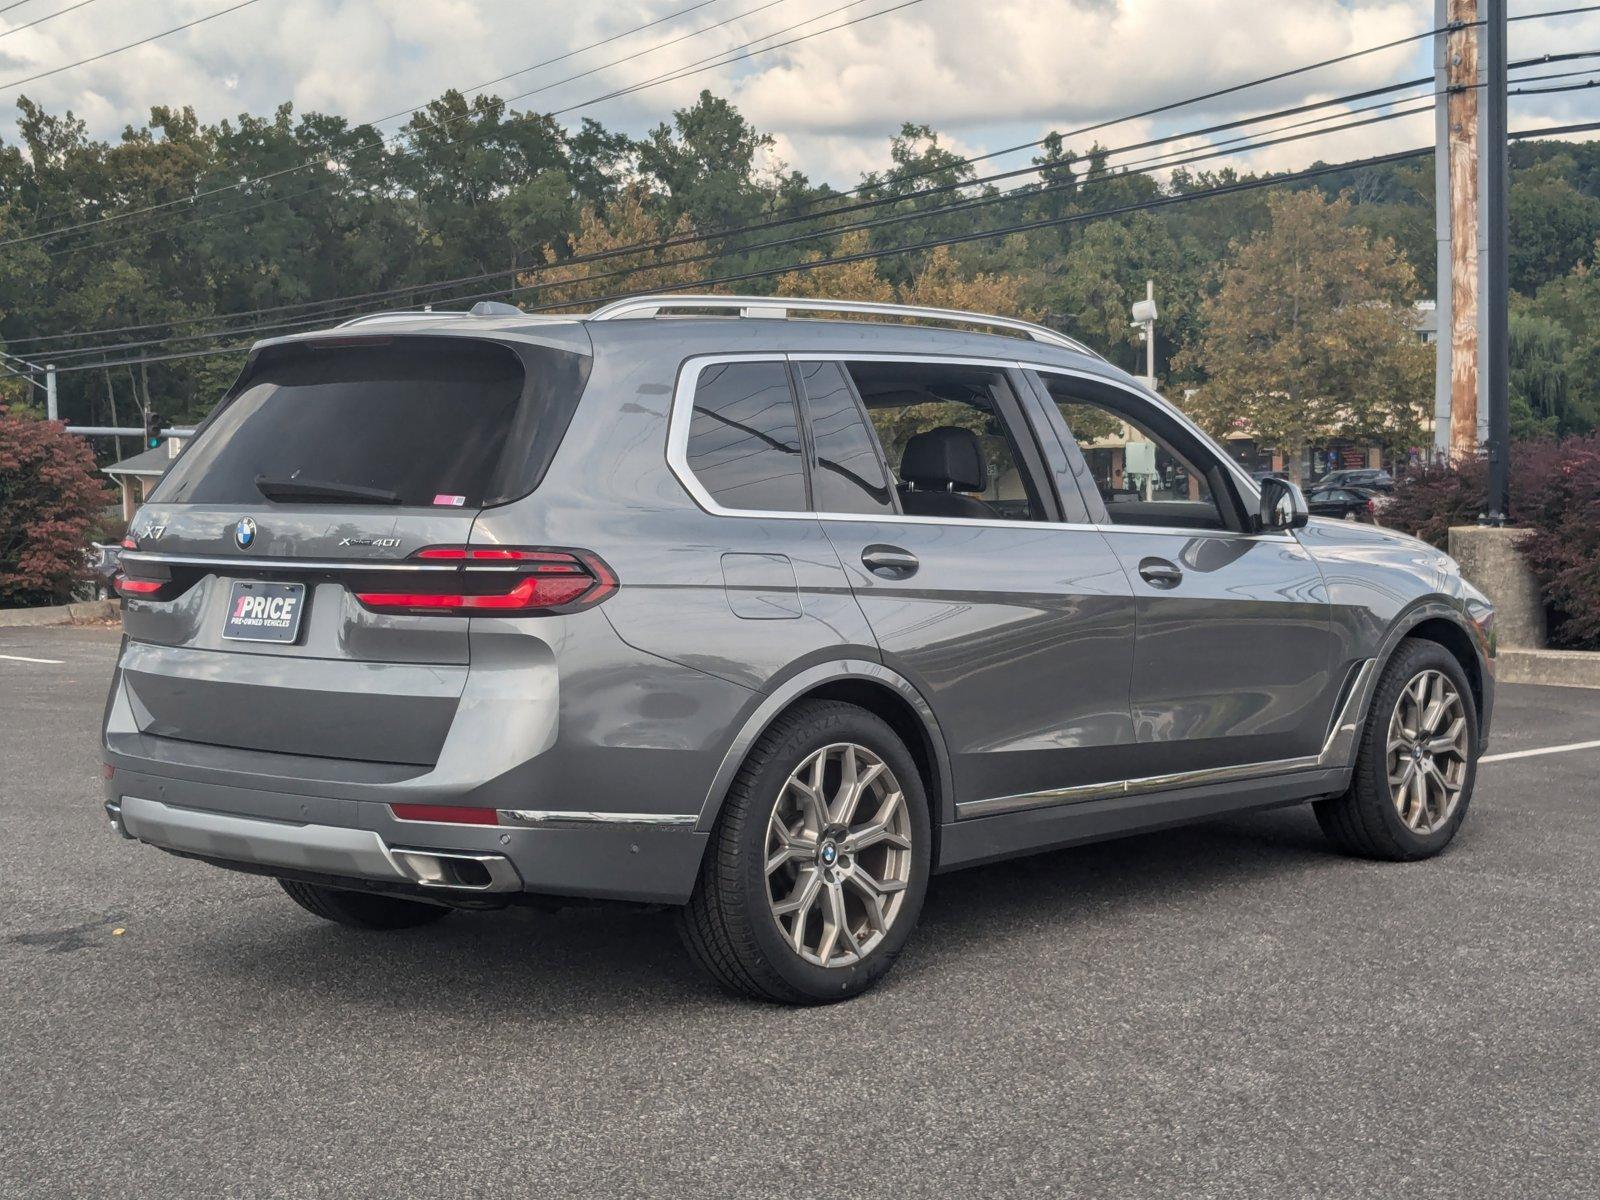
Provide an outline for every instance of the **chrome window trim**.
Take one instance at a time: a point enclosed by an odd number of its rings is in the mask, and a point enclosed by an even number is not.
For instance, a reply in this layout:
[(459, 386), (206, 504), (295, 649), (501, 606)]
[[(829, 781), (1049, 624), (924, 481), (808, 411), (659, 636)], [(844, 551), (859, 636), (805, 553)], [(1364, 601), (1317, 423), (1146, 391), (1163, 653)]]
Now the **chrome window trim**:
[[(1023, 360), (957, 356), (841, 352), (764, 353), (747, 352), (693, 356), (683, 362), (674, 391), (668, 431), (666, 457), (669, 469), (699, 507), (712, 516), (769, 520), (820, 520), (878, 524), (882, 523), (972, 528), (1045, 528), (1089, 531), (1146, 533), (1273, 541), (1295, 541), (1288, 531), (1252, 533), (1196, 527), (1140, 526), (1087, 522), (1026, 521), (928, 517), (889, 513), (875, 514), (737, 509), (727, 508), (717, 502), (695, 476), (687, 461), (687, 446), (693, 409), (693, 396), (700, 374), (709, 366), (732, 362), (836, 362), (867, 361), (945, 364), (1007, 370), (1046, 371), (1108, 383), (1148, 402), (1151, 396), (1097, 373), (1034, 363)], [(1216, 444), (1173, 409), (1184, 425), (1214, 448)], [(1237, 467), (1223, 453), (1218, 456), (1238, 476)]]

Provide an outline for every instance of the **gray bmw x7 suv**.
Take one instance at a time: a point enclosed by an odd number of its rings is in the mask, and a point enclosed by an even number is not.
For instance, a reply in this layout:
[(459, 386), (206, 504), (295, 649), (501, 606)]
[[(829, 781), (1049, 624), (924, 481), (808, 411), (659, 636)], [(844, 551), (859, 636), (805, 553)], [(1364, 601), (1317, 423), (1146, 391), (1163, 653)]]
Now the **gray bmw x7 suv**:
[(1403, 861), (1441, 852), (1465, 819), (1493, 702), (1492, 608), (1449, 558), (1410, 536), (1308, 516), (1292, 483), (1252, 480), (1178, 410), (1079, 344), (1043, 327), (977, 314), (828, 301), (656, 296), (619, 302), (582, 317), (534, 318), (503, 309), (384, 315), (263, 343), (135, 518), (122, 557), (125, 637), (104, 720), (106, 808), (117, 831), (176, 854), (278, 878), (290, 897), (319, 917), (375, 930), (419, 926), (461, 909), (572, 897), (677, 905), (690, 954), (726, 987), (781, 1003), (829, 1002), (861, 992), (887, 971), (915, 928), (931, 876), (943, 870), (1235, 812), (1309, 801), (1331, 841), (1348, 852)]

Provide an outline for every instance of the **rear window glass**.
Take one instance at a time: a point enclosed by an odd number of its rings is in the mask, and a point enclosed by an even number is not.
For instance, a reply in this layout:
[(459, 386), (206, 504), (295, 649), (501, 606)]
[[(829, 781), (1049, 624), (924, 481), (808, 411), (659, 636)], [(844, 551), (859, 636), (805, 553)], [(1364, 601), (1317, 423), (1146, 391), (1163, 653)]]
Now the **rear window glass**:
[(373, 345), (314, 348), (304, 344), (265, 353), (231, 397), (170, 469), (151, 499), (162, 503), (260, 504), (269, 492), (280, 502), (340, 504), (339, 489), (366, 490), (370, 500), (410, 506), (479, 507), (512, 499), (532, 489), (567, 424), (587, 374), (588, 358), (539, 346), (523, 357), (507, 347), (461, 339), (393, 339)]

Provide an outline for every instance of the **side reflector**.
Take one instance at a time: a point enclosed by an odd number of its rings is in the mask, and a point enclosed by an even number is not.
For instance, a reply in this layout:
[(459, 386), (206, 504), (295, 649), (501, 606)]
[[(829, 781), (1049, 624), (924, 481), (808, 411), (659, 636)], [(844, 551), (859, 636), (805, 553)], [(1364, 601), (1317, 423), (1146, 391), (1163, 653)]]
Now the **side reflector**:
[(498, 815), (495, 809), (439, 805), (413, 804), (391, 804), (390, 808), (396, 818), (401, 820), (480, 825), (498, 825)]

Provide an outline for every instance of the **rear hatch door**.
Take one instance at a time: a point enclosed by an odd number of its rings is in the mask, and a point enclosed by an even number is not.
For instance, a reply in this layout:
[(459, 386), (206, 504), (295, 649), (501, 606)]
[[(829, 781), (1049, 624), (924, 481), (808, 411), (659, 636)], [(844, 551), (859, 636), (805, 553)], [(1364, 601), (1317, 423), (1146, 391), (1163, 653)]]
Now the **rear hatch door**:
[[(460, 336), (337, 339), (283, 344), (262, 351), (166, 475), (134, 522), (126, 552), (124, 683), (141, 732), (186, 741), (297, 755), (424, 765), (435, 763), (464, 685), (469, 652), (468, 621), (461, 615), (373, 605), (372, 597), (461, 590), (462, 562), (450, 554), (469, 544), (478, 512), (531, 491), (558, 441), (587, 374), (587, 356), (543, 346), (519, 347)], [(496, 586), (475, 577), (474, 589)]]

